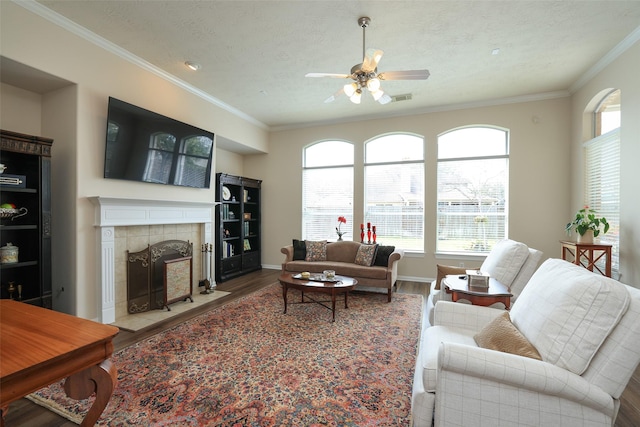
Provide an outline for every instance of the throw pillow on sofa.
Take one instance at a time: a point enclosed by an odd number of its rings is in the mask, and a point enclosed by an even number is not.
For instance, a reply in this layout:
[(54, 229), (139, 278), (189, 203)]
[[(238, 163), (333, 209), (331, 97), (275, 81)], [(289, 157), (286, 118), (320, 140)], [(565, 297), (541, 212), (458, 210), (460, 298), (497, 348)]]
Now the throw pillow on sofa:
[(543, 360), (537, 350), (522, 334), (513, 324), (510, 319), (509, 312), (505, 312), (486, 325), (481, 331), (474, 336), (474, 339), (478, 345), (480, 347), (502, 352), (510, 353), (539, 360)]
[(390, 246), (378, 245), (375, 258), (373, 264), (373, 265), (387, 267), (388, 265), (389, 256), (395, 251), (395, 246)]
[(375, 258), (377, 247), (377, 245), (369, 245), (361, 244), (357, 252), (355, 259), (355, 264), (365, 266), (371, 266)]
[(435, 291), (441, 289), (441, 281), (445, 276), (450, 275), (457, 275), (466, 274), (466, 270), (464, 267), (460, 267), (443, 265), (437, 264), (437, 276), (436, 280)]
[(306, 252), (305, 261), (326, 261), (326, 246), (327, 242), (326, 241), (305, 241), (305, 246)]
[(292, 243), (293, 249), (293, 260), (305, 260), (306, 256), (306, 244), (304, 240), (301, 240), (293, 239)]

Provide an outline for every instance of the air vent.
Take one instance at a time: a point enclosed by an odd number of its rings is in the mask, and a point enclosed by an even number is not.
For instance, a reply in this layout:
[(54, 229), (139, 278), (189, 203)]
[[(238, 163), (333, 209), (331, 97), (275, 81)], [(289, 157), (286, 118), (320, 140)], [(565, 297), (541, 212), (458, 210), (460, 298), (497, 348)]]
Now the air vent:
[(391, 97), (391, 102), (394, 102), (407, 101), (412, 99), (412, 94), (405, 94), (401, 95), (396, 95)]

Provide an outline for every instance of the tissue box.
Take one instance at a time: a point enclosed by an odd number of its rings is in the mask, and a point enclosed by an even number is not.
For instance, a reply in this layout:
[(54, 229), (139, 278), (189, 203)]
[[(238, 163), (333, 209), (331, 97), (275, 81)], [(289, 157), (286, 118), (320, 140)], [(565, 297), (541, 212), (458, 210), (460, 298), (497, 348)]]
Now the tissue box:
[(478, 270), (467, 270), (466, 272), (468, 279), (468, 287), (478, 287), (489, 288), (489, 274), (482, 272)]

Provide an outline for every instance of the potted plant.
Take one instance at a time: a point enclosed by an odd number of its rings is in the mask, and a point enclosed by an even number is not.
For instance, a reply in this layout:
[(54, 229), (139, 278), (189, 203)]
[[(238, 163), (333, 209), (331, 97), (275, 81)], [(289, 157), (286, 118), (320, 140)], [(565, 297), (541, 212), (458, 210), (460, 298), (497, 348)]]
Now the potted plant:
[(565, 229), (569, 234), (574, 228), (578, 235), (578, 243), (592, 243), (594, 237), (597, 237), (601, 231), (601, 227), (603, 227), (602, 233), (604, 234), (608, 232), (610, 226), (605, 217), (597, 217), (594, 210), (585, 205), (584, 207), (577, 212), (574, 220), (570, 222), (566, 225)]

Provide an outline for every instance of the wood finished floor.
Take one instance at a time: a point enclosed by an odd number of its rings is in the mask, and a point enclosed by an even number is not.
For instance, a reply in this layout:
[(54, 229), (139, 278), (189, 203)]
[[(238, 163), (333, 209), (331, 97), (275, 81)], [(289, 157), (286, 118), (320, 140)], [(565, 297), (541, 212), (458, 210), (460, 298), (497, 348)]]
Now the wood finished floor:
[[(263, 270), (219, 284), (217, 289), (230, 292), (231, 294), (171, 319), (136, 332), (121, 331), (114, 340), (114, 346), (116, 351), (194, 317), (206, 311), (220, 306), (249, 294), (277, 281), (279, 271), (273, 270)], [(5, 419), (5, 427), (77, 427), (75, 424), (48, 410), (25, 399), (21, 399), (11, 405)], [(621, 407), (614, 427), (635, 427), (640, 425), (640, 366), (630, 381), (621, 398)], [(397, 292), (415, 294), (422, 294), (426, 297), (428, 288), (424, 283), (404, 281), (398, 281)]]

